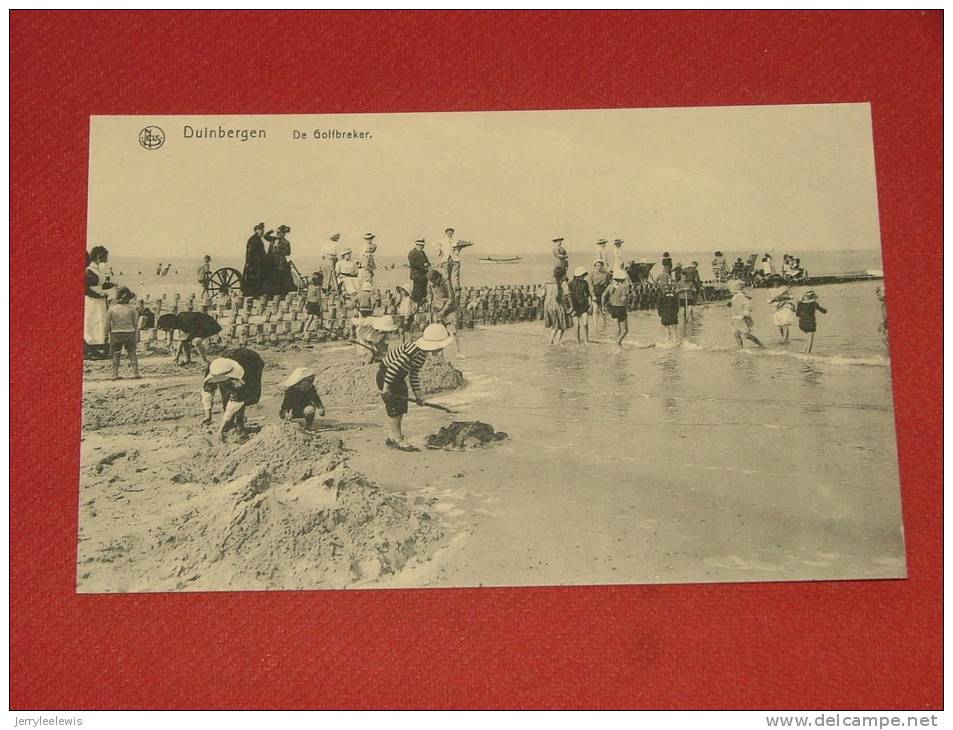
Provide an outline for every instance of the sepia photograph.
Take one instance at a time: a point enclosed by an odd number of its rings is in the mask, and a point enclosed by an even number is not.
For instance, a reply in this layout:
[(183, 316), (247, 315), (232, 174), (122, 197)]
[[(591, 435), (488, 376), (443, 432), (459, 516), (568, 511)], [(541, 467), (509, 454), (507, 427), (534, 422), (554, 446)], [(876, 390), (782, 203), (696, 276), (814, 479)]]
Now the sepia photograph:
[(81, 593), (417, 588), (903, 579), (906, 569), (870, 104), (336, 115), (186, 116), (92, 116), (89, 121), (89, 170), (76, 589)]

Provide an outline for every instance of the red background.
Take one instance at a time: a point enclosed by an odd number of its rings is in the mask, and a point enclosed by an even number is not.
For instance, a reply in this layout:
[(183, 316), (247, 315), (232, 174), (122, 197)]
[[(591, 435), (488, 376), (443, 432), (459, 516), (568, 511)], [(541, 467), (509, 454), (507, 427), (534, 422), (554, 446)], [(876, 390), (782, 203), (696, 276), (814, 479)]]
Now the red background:
[[(935, 708), (941, 707), (941, 286), (941, 13), (698, 12), (372, 12), (358, 13), (150, 12), (14, 12), (11, 17), (12, 253), (11, 705), (15, 708), (609, 707), (678, 708)], [(909, 577), (904, 581), (684, 586), (79, 596), (74, 592), (80, 423), (82, 298), (80, 278), (85, 241), (88, 117), (92, 114), (242, 114), (589, 108), (838, 102), (872, 101), (882, 232), (891, 316), (891, 342)], [(914, 264), (925, 267), (930, 287), (905, 274)], [(55, 282), (73, 282), (61, 296)]]

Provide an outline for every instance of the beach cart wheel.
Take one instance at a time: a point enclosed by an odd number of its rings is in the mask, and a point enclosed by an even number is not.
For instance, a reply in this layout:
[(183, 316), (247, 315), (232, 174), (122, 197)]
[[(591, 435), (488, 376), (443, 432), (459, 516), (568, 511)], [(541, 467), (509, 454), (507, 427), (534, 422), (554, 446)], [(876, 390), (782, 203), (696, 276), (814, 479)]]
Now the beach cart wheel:
[(211, 274), (207, 282), (207, 291), (214, 294), (229, 295), (233, 293), (240, 293), (242, 289), (242, 273), (235, 269), (230, 267), (226, 267), (217, 270)]

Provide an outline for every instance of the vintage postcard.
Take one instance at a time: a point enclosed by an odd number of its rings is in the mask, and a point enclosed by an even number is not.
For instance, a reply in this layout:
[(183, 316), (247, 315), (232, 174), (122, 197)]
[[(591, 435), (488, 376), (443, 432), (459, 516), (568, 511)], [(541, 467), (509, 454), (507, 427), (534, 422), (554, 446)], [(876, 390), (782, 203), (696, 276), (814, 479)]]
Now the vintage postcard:
[(98, 116), (90, 119), (89, 199), (84, 331), (85, 353), (77, 576), (80, 593), (616, 584), (903, 578), (906, 573), (870, 112), (867, 104), (750, 107), (306, 116)]

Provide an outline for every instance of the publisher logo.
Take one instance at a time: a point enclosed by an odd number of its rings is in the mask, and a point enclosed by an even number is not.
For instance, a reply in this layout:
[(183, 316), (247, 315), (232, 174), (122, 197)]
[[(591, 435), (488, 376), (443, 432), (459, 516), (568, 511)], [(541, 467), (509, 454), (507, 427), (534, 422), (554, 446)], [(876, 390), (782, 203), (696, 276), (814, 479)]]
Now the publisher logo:
[(165, 140), (165, 133), (160, 127), (154, 126), (147, 126), (140, 131), (139, 136), (139, 142), (142, 147), (148, 150), (154, 150), (160, 148), (163, 144)]

